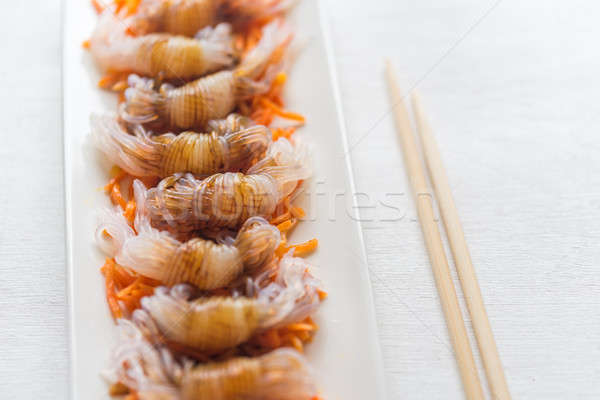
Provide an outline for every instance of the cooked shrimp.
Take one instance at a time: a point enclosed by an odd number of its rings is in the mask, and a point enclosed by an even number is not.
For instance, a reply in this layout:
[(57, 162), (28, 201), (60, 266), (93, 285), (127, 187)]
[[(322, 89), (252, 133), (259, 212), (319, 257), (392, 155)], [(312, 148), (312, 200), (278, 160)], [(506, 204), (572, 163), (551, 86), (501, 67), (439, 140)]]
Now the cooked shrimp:
[(286, 0), (142, 0), (135, 14), (125, 19), (130, 31), (137, 35), (153, 32), (166, 32), (188, 36), (192, 36), (199, 30), (207, 26), (211, 26), (224, 21), (239, 25), (253, 21), (272, 17), (290, 8), (294, 1)]
[[(238, 233), (236, 238), (220, 244), (210, 240), (195, 238), (183, 243), (175, 239), (167, 232), (161, 232), (151, 227), (141, 204), (138, 208), (135, 224), (137, 236), (119, 210), (115, 211), (107, 209), (103, 214), (96, 235), (98, 242), (110, 256), (115, 256), (117, 263), (138, 273), (169, 285), (186, 282), (194, 285), (200, 289), (207, 290), (224, 287), (236, 279), (243, 273), (254, 274), (271, 259), (280, 241), (279, 230), (262, 218), (256, 217), (247, 220)], [(134, 189), (137, 196), (146, 189), (140, 181), (134, 181)]]
[(306, 361), (299, 353), (291, 349), (279, 349), (255, 358), (238, 357), (226, 361), (203, 364), (195, 364), (187, 359), (179, 363), (166, 348), (156, 347), (147, 340), (134, 324), (126, 320), (119, 320), (120, 339), (111, 356), (111, 369), (104, 374), (112, 382), (118, 382), (135, 391), (140, 400), (194, 400), (199, 399), (224, 400), (309, 400), (318, 394), (312, 377), (311, 370)]
[(259, 290), (257, 298), (243, 297), (202, 297), (192, 300), (193, 288), (185, 284), (177, 285), (170, 289), (162, 287), (156, 289), (153, 296), (142, 298), (142, 308), (134, 312), (133, 319), (147, 335), (157, 341), (165, 341), (183, 345), (206, 354), (213, 354), (229, 349), (245, 342), (255, 334), (270, 328), (284, 326), (304, 319), (314, 312), (320, 303), (319, 290), (320, 282), (308, 272), (309, 264), (303, 259), (285, 255), (279, 262), (276, 280)]
[(114, 72), (131, 72), (151, 77), (161, 77), (167, 79), (187, 79), (199, 77), (211, 72), (217, 71), (232, 65), (235, 59), (233, 48), (233, 42), (230, 25), (221, 24), (214, 28), (208, 27), (198, 33), (196, 38), (159, 33), (136, 37), (129, 36), (125, 33), (120, 21), (110, 12), (105, 12), (101, 17), (97, 27), (90, 41), (90, 50), (95, 60), (103, 70)]
[(180, 172), (188, 172), (200, 176), (204, 176), (227, 171), (234, 172), (247, 170), (254, 161), (263, 157), (271, 141), (271, 131), (263, 126), (255, 126), (221, 135), (215, 131), (211, 133), (203, 134), (188, 131), (177, 135), (170, 133), (151, 137), (139, 126), (136, 135), (130, 135), (116, 117), (91, 115), (92, 136), (98, 148), (114, 163), (134, 176), (156, 176), (163, 177)]
[(125, 102), (121, 105), (120, 114), (125, 121), (132, 123), (146, 123), (154, 121), (163, 125), (180, 129), (187, 129), (197, 127), (203, 128), (210, 119), (223, 118), (233, 111), (239, 101), (268, 90), (271, 81), (277, 71), (273, 68), (265, 72), (272, 55), (289, 41), (290, 37), (288, 30), (279, 26), (276, 20), (263, 28), (263, 36), (257, 46), (247, 54), (241, 64), (234, 70), (221, 71), (176, 88), (169, 84), (164, 84), (156, 92), (154, 80), (130, 75), (128, 81), (130, 87), (125, 90)]
[(232, 113), (226, 117), (228, 118), (210, 120), (207, 124), (208, 129), (210, 132), (214, 132), (219, 135), (223, 135), (234, 132), (241, 131), (257, 124), (251, 119), (245, 116), (236, 113)]
[(145, 206), (148, 210), (153, 226), (162, 229), (170, 229), (180, 233), (209, 228), (237, 228), (247, 219), (253, 216), (269, 217), (275, 210), (278, 203), (295, 189), (299, 180), (308, 178), (310, 174), (304, 150), (293, 147), (287, 139), (280, 139), (271, 145), (264, 159), (252, 166), (246, 173), (224, 173), (216, 174), (200, 181), (190, 174), (176, 174), (162, 180), (156, 188), (152, 188), (146, 193)]

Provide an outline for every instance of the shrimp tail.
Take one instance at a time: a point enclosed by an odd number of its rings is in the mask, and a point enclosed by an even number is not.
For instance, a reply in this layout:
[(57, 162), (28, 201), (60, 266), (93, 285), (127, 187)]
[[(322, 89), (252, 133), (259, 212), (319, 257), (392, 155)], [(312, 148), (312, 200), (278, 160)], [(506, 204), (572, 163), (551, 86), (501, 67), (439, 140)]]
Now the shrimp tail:
[(169, 337), (179, 337), (187, 332), (187, 325), (189, 318), (189, 314), (192, 310), (192, 306), (189, 300), (193, 293), (193, 286), (186, 284), (179, 284), (174, 286), (170, 289), (164, 286), (156, 288), (153, 295), (142, 298), (141, 303), (142, 309), (134, 311), (134, 320), (139, 326), (143, 326), (152, 336), (160, 335), (159, 331), (157, 327), (161, 327), (162, 333)]
[(309, 178), (312, 174), (310, 154), (308, 147), (300, 138), (296, 136), (293, 144), (285, 138), (281, 138), (272, 143), (265, 157), (250, 168), (247, 173), (250, 174), (267, 174), (278, 183), (280, 199), (287, 196), (295, 189), (298, 181)]
[(95, 235), (97, 243), (103, 252), (112, 257), (119, 253), (126, 242), (135, 236), (135, 232), (129, 225), (126, 219), (119, 208), (117, 207), (113, 209), (109, 208), (103, 209), (98, 216), (99, 223)]
[(253, 393), (252, 399), (273, 400), (307, 400), (315, 398), (317, 391), (312, 375), (312, 371), (304, 357), (295, 350), (286, 348), (273, 351), (262, 356), (261, 365), (262, 372), (256, 393)]
[(160, 181), (157, 187), (149, 189), (145, 194), (143, 201), (151, 216), (153, 225), (160, 229), (176, 228), (179, 221), (185, 220), (192, 212), (194, 197), (194, 190), (199, 182), (192, 174), (187, 174), (177, 173)]
[(161, 281), (165, 281), (165, 276), (168, 272), (169, 264), (181, 244), (166, 232), (162, 232), (154, 229), (141, 232), (126, 242), (121, 251), (116, 258), (117, 263), (127, 267), (144, 276)]
[(281, 240), (280, 232), (277, 228), (261, 217), (250, 217), (244, 224), (236, 237), (235, 244), (239, 251), (243, 261), (245, 269), (248, 273), (253, 274), (272, 257)]
[(146, 188), (138, 179), (134, 183), (134, 193), (138, 207), (135, 221), (135, 225), (138, 235), (130, 238), (126, 241), (117, 255), (116, 260), (119, 264), (127, 267), (144, 276), (161, 281), (165, 280), (165, 276), (168, 272), (169, 264), (181, 243), (166, 232), (155, 229), (151, 226), (146, 214), (144, 199)]
[(119, 111), (120, 116), (124, 121), (135, 124), (147, 123), (158, 119), (165, 105), (166, 99), (164, 93), (154, 90), (154, 80), (137, 76), (133, 74), (128, 77), (128, 83), (129, 87), (125, 90), (125, 102), (121, 104)]
[(221, 136), (226, 134), (243, 130), (255, 125), (255, 123), (249, 118), (240, 114), (232, 113), (224, 119), (215, 119), (208, 121), (207, 126), (209, 130), (216, 133)]
[(126, 130), (119, 122), (116, 116), (110, 115), (101, 115), (93, 114), (90, 119), (91, 123), (91, 135), (96, 147), (102, 151), (112, 162), (125, 170), (129, 173), (136, 176), (153, 176), (158, 174), (159, 165), (161, 154), (160, 148), (163, 144), (153, 141), (148, 137), (141, 126), (137, 127), (138, 135), (130, 135)]
[(261, 322), (262, 328), (279, 327), (302, 320), (312, 314), (320, 303), (319, 291), (322, 283), (308, 272), (309, 264), (303, 259), (286, 254), (279, 262), (279, 271), (276, 280), (261, 290), (258, 296), (259, 300), (267, 304), (268, 316)]
[(179, 400), (179, 392), (176, 382), (178, 378), (182, 373), (182, 368), (174, 359), (168, 350), (155, 347), (144, 335), (138, 326), (130, 321), (121, 318), (118, 322), (118, 343), (112, 350), (109, 369), (102, 374), (112, 383), (120, 382), (131, 389), (135, 390), (140, 399)]
[(240, 98), (247, 98), (266, 91), (270, 88), (272, 81), (275, 77), (283, 68), (283, 53), (293, 37), (289, 27), (276, 20), (265, 26), (262, 31), (262, 37), (258, 43), (244, 58), (240, 66), (235, 70), (236, 82), (236, 95)]
[(204, 58), (209, 61), (215, 66), (211, 69), (218, 69), (229, 66), (234, 62), (234, 54), (232, 36), (232, 28), (230, 24), (225, 23), (221, 23), (214, 27), (209, 26), (202, 29), (195, 35), (196, 39), (201, 40), (203, 44)]
[(232, 21), (237, 25), (243, 25), (258, 20), (271, 18), (286, 12), (290, 10), (299, 0), (225, 0), (222, 6), (221, 15), (226, 19)]

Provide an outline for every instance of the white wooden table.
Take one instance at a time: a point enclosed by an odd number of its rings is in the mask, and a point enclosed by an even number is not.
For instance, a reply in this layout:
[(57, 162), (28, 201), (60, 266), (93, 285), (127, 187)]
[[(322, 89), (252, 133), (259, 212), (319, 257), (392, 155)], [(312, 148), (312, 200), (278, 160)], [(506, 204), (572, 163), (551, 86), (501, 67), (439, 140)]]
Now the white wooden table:
[[(595, 399), (600, 397), (600, 164), (600, 56), (598, 50), (600, 4), (589, 1), (448, 0), (396, 1), (327, 0), (356, 182), (361, 198), (361, 212), (376, 303), (390, 399), (462, 399), (460, 384), (406, 180), (393, 128), (382, 73), (384, 56), (389, 56), (405, 79), (405, 88), (419, 86), (441, 147), (514, 398), (525, 399)], [(60, 61), (60, 0), (0, 3), (2, 63), (0, 102), (3, 127), (0, 166), (2, 171), (0, 249), (0, 397), (8, 399), (63, 399), (67, 394), (66, 279), (65, 273)]]

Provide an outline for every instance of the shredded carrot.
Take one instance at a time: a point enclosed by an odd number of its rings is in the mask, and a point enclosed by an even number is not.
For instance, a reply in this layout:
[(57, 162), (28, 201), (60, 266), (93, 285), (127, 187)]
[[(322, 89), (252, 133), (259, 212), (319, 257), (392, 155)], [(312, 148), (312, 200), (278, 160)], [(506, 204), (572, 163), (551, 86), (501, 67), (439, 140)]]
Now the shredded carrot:
[(151, 281), (146, 278), (140, 276), (135, 279), (135, 281), (117, 293), (117, 298), (123, 302), (127, 310), (131, 312), (140, 307), (141, 298), (152, 295), (154, 292), (154, 287), (156, 283)]
[(302, 352), (303, 352), (303, 344), (301, 340), (296, 336), (291, 336), (290, 339), (292, 345), (297, 351)]
[[(129, 176), (125, 171), (118, 169), (118, 171), (115, 175), (103, 189), (108, 193), (113, 204), (119, 205), (126, 213), (129, 206), (129, 213), (135, 213), (135, 209), (131, 210), (131, 208), (135, 205), (131, 191), (133, 187), (129, 186), (129, 195), (131, 199), (130, 201), (133, 201), (132, 205), (129, 205), (127, 200), (123, 196), (121, 190), (121, 182)], [(125, 214), (126, 217), (129, 214)]]
[(303, 123), (305, 122), (305, 118), (300, 114), (284, 110), (272, 101), (264, 97), (260, 99), (263, 106), (270, 109), (277, 115), (284, 118), (297, 121)]
[(134, 197), (130, 197), (130, 199), (127, 203), (124, 211), (124, 215), (130, 225), (133, 227), (133, 223), (135, 218), (136, 212), (136, 205)]
[(282, 223), (291, 218), (291, 215), (289, 211), (286, 211), (286, 212), (276, 217), (269, 222), (274, 225), (278, 225)]
[(142, 0), (127, 0), (125, 1), (127, 10), (127, 15), (131, 15), (135, 13), (141, 1)]
[(283, 242), (276, 251), (276, 256), (281, 257), (286, 254), (293, 248), (293, 256), (300, 257), (308, 254), (314, 251), (318, 246), (318, 241), (315, 237), (303, 243), (295, 245), (287, 246)]
[(123, 197), (120, 189), (120, 185), (116, 184), (117, 185), (113, 185), (110, 193), (110, 197), (113, 203), (113, 204), (117, 205), (117, 204), (124, 210), (126, 210), (127, 206), (127, 202), (126, 201)]
[(99, 0), (91, 0), (92, 5), (97, 13), (99, 14), (103, 12), (105, 7), (101, 3)]
[(115, 282), (119, 288), (127, 286), (132, 284), (137, 278), (128, 272), (121, 266), (115, 263), (114, 264), (114, 278)]
[(273, 81), (273, 87), (271, 90), (278, 87), (279, 88), (283, 86), (287, 80), (287, 75), (283, 72), (279, 72)]
[(123, 312), (122, 303), (129, 313), (140, 307), (140, 301), (142, 297), (148, 296), (153, 294), (154, 288), (160, 284), (158, 281), (141, 276), (134, 276), (119, 265), (111, 258), (107, 258), (104, 265), (101, 268), (101, 273), (105, 276), (106, 296), (110, 311), (114, 319), (123, 318)]
[(90, 39), (88, 39), (82, 42), (82, 47), (85, 49), (89, 49), (91, 47), (91, 43)]
[(116, 382), (116, 383), (111, 384), (109, 388), (109, 395), (112, 396), (118, 396), (130, 394), (130, 390), (127, 386), (120, 382)]
[(286, 232), (294, 228), (297, 223), (297, 220), (295, 219), (289, 219), (281, 223), (276, 226), (279, 230), (281, 232)]
[(127, 88), (127, 79), (131, 72), (132, 71), (108, 71), (98, 82), (97, 86), (103, 89), (108, 89), (113, 91), (120, 92)]
[(290, 213), (296, 218), (300, 219), (305, 217), (305, 212), (301, 207), (293, 206), (290, 209)]
[(272, 129), (272, 137), (273, 141), (275, 141), (283, 137), (287, 139), (290, 139), (292, 135), (293, 135), (295, 131), (295, 127), (288, 127), (286, 128), (276, 128)]
[(309, 316), (302, 321), (278, 328), (273, 328), (257, 335), (250, 340), (249, 344), (259, 346), (258, 353), (281, 347), (293, 347), (302, 353), (304, 344), (310, 342), (318, 329), (318, 326)]
[(292, 331), (310, 331), (315, 329), (314, 325), (309, 323), (295, 323), (288, 325), (287, 328)]
[(118, 14), (121, 10), (124, 5), (126, 0), (114, 0), (114, 3), (116, 7), (115, 10), (115, 14)]
[(107, 301), (112, 315), (115, 320), (122, 317), (122, 311), (119, 305), (118, 300), (116, 293), (116, 286), (114, 278), (114, 272), (115, 264), (114, 259), (108, 258), (107, 257), (104, 267), (106, 267), (104, 270), (106, 295)]
[(328, 296), (328, 293), (320, 289), (318, 289), (317, 292), (321, 301), (325, 300)]
[(304, 243), (292, 246), (290, 247), (294, 249), (294, 256), (302, 256), (307, 254), (315, 250), (318, 246), (318, 239), (314, 238)]

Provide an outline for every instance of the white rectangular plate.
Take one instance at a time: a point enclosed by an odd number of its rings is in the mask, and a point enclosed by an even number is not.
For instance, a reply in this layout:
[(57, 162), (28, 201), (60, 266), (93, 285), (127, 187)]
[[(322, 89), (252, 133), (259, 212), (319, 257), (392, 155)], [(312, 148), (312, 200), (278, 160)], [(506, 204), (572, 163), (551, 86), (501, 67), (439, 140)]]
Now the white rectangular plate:
[[(329, 45), (325, 33), (319, 0), (302, 0), (289, 18), (298, 34), (308, 42), (292, 68), (287, 88), (288, 107), (307, 116), (307, 126), (300, 131), (313, 148), (314, 177), (306, 186), (303, 200), (308, 217), (291, 236), (291, 241), (298, 242), (314, 237), (319, 239), (319, 249), (310, 259), (317, 267), (316, 274), (322, 279), (329, 294), (316, 317), (320, 328), (314, 342), (307, 347), (307, 356), (314, 368), (316, 378), (327, 400), (384, 399), (384, 387), (371, 291), (359, 223), (354, 217), (353, 186), (350, 167), (344, 156), (347, 146)], [(115, 96), (97, 89), (99, 74), (81, 43), (89, 36), (96, 22), (96, 16), (87, 0), (67, 0), (65, 6), (63, 57), (65, 170), (69, 270), (70, 274), (71, 394), (73, 399), (108, 399), (106, 383), (100, 378), (100, 371), (105, 367), (115, 331), (105, 300), (103, 279), (99, 271), (103, 258), (93, 240), (97, 210), (109, 203), (101, 188), (108, 179), (108, 167), (88, 143), (89, 118), (90, 112), (115, 112)]]

